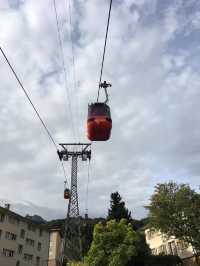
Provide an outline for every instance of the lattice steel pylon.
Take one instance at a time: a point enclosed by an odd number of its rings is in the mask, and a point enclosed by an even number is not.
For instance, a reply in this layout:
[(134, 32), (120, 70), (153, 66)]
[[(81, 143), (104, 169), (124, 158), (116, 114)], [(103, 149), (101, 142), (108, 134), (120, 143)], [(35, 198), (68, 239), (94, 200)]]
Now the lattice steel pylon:
[(70, 196), (67, 215), (65, 222), (64, 235), (63, 247), (61, 259), (61, 264), (65, 266), (67, 261), (74, 260), (80, 260), (82, 257), (81, 233), (80, 222), (79, 210), (78, 197), (78, 188), (77, 184), (78, 178), (78, 159), (80, 158), (84, 161), (91, 160), (91, 144), (85, 143), (63, 143), (59, 145), (63, 148), (61, 151), (57, 151), (60, 160), (67, 161), (71, 158), (71, 185)]

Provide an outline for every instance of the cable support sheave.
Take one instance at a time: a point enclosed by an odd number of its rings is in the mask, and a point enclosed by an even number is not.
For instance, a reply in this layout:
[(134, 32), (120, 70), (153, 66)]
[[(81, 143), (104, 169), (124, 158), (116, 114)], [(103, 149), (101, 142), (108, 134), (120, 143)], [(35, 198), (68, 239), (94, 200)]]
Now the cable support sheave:
[(106, 31), (104, 46), (103, 52), (103, 56), (101, 66), (101, 68), (99, 82), (98, 92), (97, 101), (97, 103), (99, 99), (99, 95), (102, 81), (103, 70), (105, 57), (107, 42), (108, 32), (109, 28), (110, 20), (112, 5), (112, 0), (110, 0), (110, 3), (108, 17)]
[(69, 90), (67, 84), (68, 84), (67, 77), (66, 65), (64, 57), (64, 51), (63, 44), (62, 40), (60, 27), (59, 24), (58, 14), (56, 4), (56, 0), (53, 0), (54, 5), (54, 9), (56, 21), (58, 37), (60, 49), (61, 55), (62, 65), (64, 76), (66, 90), (67, 94), (67, 98), (68, 102), (70, 115), (71, 119), (71, 123), (73, 136), (75, 136), (77, 135), (75, 129), (73, 118), (72, 107), (71, 108), (70, 95)]

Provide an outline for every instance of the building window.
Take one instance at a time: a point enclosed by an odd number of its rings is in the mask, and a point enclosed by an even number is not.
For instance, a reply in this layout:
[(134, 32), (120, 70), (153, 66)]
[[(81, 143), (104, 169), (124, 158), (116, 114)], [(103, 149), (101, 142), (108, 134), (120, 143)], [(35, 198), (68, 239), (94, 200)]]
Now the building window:
[(8, 240), (16, 240), (17, 235), (10, 232), (6, 232), (5, 234), (5, 238)]
[(157, 253), (155, 248), (151, 250), (152, 254), (154, 255), (158, 254)]
[(16, 264), (16, 266), (20, 266), (20, 261), (17, 261)]
[(165, 245), (161, 245), (158, 249), (158, 254), (167, 254), (166, 246)]
[(41, 228), (39, 231), (39, 235), (41, 238), (43, 234), (43, 230)]
[(169, 242), (168, 245), (169, 253), (172, 255), (177, 255), (177, 248), (175, 242), (176, 241), (171, 241), (173, 242)]
[(30, 246), (34, 246), (35, 241), (31, 239), (27, 238), (26, 239), (26, 244)]
[(33, 258), (33, 255), (25, 253), (24, 256), (24, 260), (30, 262), (32, 262)]
[(173, 255), (172, 247), (170, 241), (168, 244), (168, 250), (170, 255)]
[(20, 236), (23, 240), (25, 236), (25, 230), (23, 229), (21, 229)]
[(28, 226), (28, 230), (35, 232), (36, 230), (35, 226), (34, 226), (29, 223)]
[(40, 242), (38, 242), (38, 248), (37, 246), (38, 251), (41, 251), (41, 248), (42, 246)]
[(150, 240), (154, 237), (155, 237), (156, 232), (154, 231), (156, 230), (150, 229), (152, 230), (148, 230), (146, 234), (147, 235), (147, 239)]
[(163, 252), (166, 256), (167, 254), (167, 249), (166, 245), (163, 245)]
[(3, 247), (3, 255), (7, 257), (13, 257), (14, 255), (14, 251), (13, 250), (5, 249)]
[(19, 224), (19, 220), (12, 216), (10, 216), (9, 215), (8, 220), (11, 224)]
[(32, 262), (33, 258), (33, 255), (25, 253), (24, 256), (24, 260), (30, 262)]
[(4, 214), (0, 214), (0, 222), (2, 222), (3, 223), (5, 219), (5, 215)]
[(169, 238), (166, 234), (162, 234), (161, 237), (162, 241), (165, 242), (168, 240), (169, 240)]
[(40, 257), (37, 256), (36, 259), (36, 264), (37, 266), (40, 265)]
[(177, 249), (175, 241), (172, 241), (171, 244), (173, 255), (177, 255)]
[(179, 240), (177, 243), (178, 250), (183, 251), (181, 250), (187, 249), (189, 245), (183, 241)]
[(18, 253), (21, 254), (22, 254), (23, 249), (23, 245), (18, 245)]

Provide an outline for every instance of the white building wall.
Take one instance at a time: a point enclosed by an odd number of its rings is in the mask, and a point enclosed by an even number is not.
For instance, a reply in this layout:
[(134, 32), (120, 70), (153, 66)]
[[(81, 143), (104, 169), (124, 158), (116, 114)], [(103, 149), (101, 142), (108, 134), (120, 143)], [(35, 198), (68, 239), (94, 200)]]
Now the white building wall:
[(188, 258), (193, 256), (193, 250), (192, 246), (187, 244), (182, 241), (179, 240), (172, 236), (173, 237), (168, 238), (166, 235), (152, 229), (146, 229), (145, 231), (146, 241), (150, 248), (152, 252), (152, 254), (158, 255), (162, 253), (167, 254), (177, 255), (182, 259)]
[(49, 262), (48, 266), (59, 266), (61, 262), (61, 256), (62, 246), (63, 242), (60, 234), (60, 230), (52, 230), (50, 233), (50, 238), (49, 255)]
[[(21, 219), (16, 217), (14, 218), (10, 215), (8, 210), (3, 221), (0, 219), (0, 230), (1, 234), (0, 241), (0, 266), (25, 266), (30, 265), (47, 266), (48, 262), (49, 238), (49, 233), (45, 228), (41, 229), (41, 227), (33, 223)], [(6, 239), (6, 232), (16, 235), (16, 239)], [(24, 254), (32, 255), (32, 259), (31, 257), (30, 260), (26, 260), (29, 258)], [(21, 230), (25, 231), (24, 237), (21, 236)], [(19, 252), (19, 244), (23, 247), (21, 252)], [(0, 218), (3, 213), (1, 213), (1, 207), (0, 212)], [(41, 243), (41, 249), (39, 250), (40, 245)], [(37, 262), (37, 257), (40, 258)], [(12, 251), (14, 252), (12, 255)]]

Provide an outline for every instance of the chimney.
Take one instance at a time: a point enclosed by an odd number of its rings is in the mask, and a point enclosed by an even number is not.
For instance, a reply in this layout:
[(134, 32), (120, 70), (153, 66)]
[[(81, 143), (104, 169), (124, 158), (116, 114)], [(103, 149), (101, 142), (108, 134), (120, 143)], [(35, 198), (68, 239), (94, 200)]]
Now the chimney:
[(5, 205), (5, 209), (11, 210), (10, 209), (10, 204), (6, 203)]

